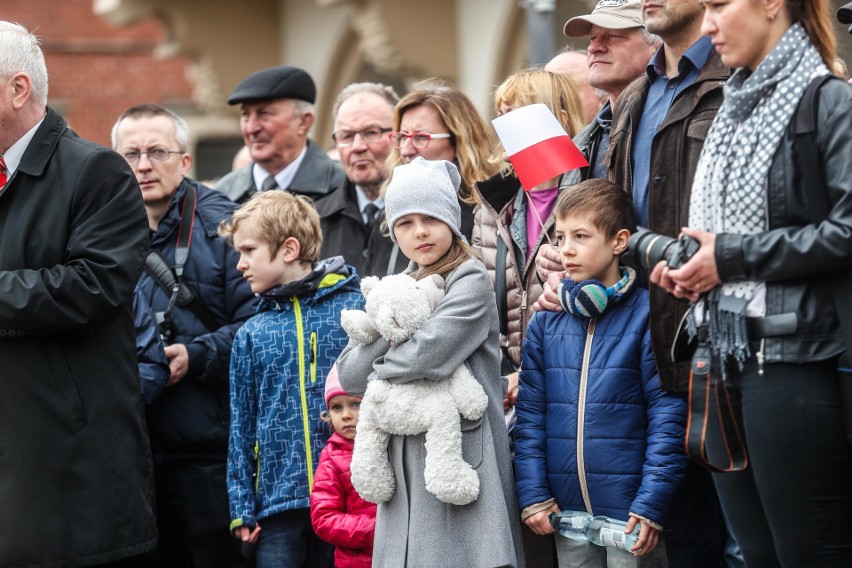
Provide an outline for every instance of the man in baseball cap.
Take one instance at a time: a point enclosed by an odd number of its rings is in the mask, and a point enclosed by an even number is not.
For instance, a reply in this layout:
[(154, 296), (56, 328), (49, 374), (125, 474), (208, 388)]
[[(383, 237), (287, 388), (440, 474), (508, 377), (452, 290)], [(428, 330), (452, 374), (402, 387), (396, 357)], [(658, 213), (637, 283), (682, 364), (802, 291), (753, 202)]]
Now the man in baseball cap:
[(592, 169), (582, 177), (606, 178), (606, 172), (601, 162), (609, 141), (609, 131), (612, 118), (612, 110), (619, 95), (634, 79), (642, 74), (661, 41), (659, 37), (649, 33), (643, 28), (641, 0), (600, 0), (590, 15), (579, 16), (569, 19), (564, 26), (564, 32), (567, 37), (589, 36), (590, 40), (587, 50), (588, 80), (591, 86), (606, 93), (609, 100), (600, 110), (594, 120), (577, 138), (578, 147), (585, 150)]
[(281, 189), (319, 199), (343, 184), (345, 177), (338, 163), (329, 159), (325, 152), (307, 137), (315, 119), (314, 105), (316, 98), (316, 88), (313, 80), (307, 72), (297, 67), (284, 65), (263, 69), (252, 74), (239, 83), (228, 98), (228, 105), (240, 105), (240, 121), (242, 136), (252, 158), (252, 163), (223, 177), (214, 187), (234, 201), (242, 203), (257, 191)]

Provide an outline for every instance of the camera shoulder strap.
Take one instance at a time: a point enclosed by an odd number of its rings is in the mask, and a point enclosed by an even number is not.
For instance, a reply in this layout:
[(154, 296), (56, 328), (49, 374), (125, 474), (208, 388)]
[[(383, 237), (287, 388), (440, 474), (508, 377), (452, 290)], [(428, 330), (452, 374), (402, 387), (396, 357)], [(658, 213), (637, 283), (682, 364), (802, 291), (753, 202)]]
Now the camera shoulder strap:
[(211, 332), (219, 327), (218, 320), (187, 284), (182, 280), (183, 268), (188, 259), (198, 198), (196, 186), (192, 183), (187, 183), (187, 190), (181, 209), (181, 219), (179, 227), (175, 255), (175, 262), (174, 269), (170, 269), (160, 254), (151, 250), (145, 260), (145, 269), (151, 275), (153, 279), (170, 297), (168, 307), (164, 312), (156, 314), (158, 323), (169, 320), (175, 305), (187, 308)]
[[(689, 457), (710, 471), (722, 473), (744, 471), (748, 466), (748, 456), (742, 436), (736, 421), (728, 390), (721, 371), (713, 372), (713, 355), (706, 337), (708, 332), (703, 326), (699, 331), (699, 343), (692, 360), (689, 385), (688, 401), (689, 405), (686, 432), (686, 450)], [(707, 454), (706, 443), (708, 432), (711, 428), (718, 429), (727, 459), (727, 464), (715, 464)]]

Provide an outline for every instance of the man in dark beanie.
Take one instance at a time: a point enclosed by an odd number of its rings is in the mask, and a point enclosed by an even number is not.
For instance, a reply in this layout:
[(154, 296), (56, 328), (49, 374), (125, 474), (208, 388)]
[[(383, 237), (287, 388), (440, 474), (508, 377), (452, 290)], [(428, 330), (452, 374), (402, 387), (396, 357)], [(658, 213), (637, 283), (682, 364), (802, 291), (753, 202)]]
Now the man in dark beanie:
[(308, 196), (315, 200), (329, 193), (344, 183), (345, 177), (338, 163), (328, 158), (324, 151), (307, 137), (314, 122), (315, 85), (309, 74), (300, 68), (289, 66), (276, 66), (255, 72), (238, 84), (227, 100), (230, 105), (240, 105), (240, 117), (241, 131), (252, 158), (251, 164), (227, 175), (214, 186), (234, 201), (243, 204), (254, 192), (274, 189), (282, 189)]

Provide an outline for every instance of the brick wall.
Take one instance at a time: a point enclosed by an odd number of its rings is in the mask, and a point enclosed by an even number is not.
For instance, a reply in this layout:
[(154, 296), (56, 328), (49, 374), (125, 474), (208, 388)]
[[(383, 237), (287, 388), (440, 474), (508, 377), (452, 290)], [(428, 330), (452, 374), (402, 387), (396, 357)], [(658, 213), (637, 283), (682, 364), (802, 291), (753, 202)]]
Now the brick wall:
[(179, 112), (195, 107), (191, 99), (192, 87), (186, 78), (187, 59), (182, 56), (159, 59), (153, 55), (154, 47), (165, 38), (160, 22), (151, 18), (132, 26), (116, 29), (92, 13), (92, 0), (0, 0), (0, 19), (20, 23), (40, 37), (46, 57), (50, 83), (48, 104), (61, 113), (80, 136), (108, 146), (111, 127), (119, 114), (134, 103), (150, 102), (165, 105)]

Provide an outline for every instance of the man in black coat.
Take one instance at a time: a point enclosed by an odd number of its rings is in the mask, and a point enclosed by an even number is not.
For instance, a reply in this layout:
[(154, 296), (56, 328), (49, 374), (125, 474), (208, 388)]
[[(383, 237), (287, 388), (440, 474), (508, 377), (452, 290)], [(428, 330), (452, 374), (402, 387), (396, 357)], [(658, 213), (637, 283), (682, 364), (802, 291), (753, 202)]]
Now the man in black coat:
[(133, 566), (133, 559), (156, 545), (152, 468), (142, 409), (130, 300), (148, 247), (145, 213), (131, 169), (118, 154), (77, 137), (60, 116), (46, 106), (48, 82), (45, 61), (36, 37), (21, 26), (0, 21), (0, 152), (0, 371), (0, 561), (0, 566), (87, 566), (122, 562), (121, 566)]
[(320, 215), (323, 238), (321, 257), (341, 256), (363, 276), (364, 272), (367, 243), (371, 232), (382, 217), (383, 200), (380, 196), (380, 190), (387, 177), (386, 161), (391, 149), (389, 135), (393, 125), (393, 109), (399, 97), (392, 88), (381, 83), (353, 83), (342, 90), (334, 104), (334, 128), (333, 137), (346, 178), (345, 184), (317, 201), (317, 209)]

